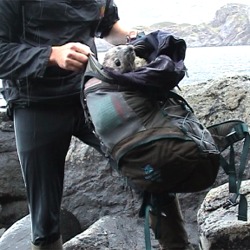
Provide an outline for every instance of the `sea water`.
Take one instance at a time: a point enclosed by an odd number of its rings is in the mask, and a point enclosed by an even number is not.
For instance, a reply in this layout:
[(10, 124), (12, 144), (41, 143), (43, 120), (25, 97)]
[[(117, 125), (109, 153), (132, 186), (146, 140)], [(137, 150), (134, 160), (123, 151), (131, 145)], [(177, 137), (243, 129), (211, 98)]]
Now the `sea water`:
[(188, 72), (189, 77), (185, 77), (180, 84), (184, 84), (204, 82), (205, 81), (222, 77), (236, 75), (250, 75), (250, 46), (227, 46), (223, 47), (207, 47), (191, 48), (187, 48), (185, 62)]

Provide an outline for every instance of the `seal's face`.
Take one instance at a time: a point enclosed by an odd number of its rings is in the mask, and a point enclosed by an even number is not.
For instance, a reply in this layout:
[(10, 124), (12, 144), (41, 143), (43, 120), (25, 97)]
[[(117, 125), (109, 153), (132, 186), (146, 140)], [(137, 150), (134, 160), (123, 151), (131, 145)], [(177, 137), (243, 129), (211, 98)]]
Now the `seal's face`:
[(106, 53), (104, 58), (103, 65), (105, 67), (107, 67), (119, 72), (124, 73), (132, 71), (135, 69), (135, 62), (136, 54), (135, 56), (134, 46), (130, 45), (119, 45), (114, 47), (113, 47), (109, 50)]

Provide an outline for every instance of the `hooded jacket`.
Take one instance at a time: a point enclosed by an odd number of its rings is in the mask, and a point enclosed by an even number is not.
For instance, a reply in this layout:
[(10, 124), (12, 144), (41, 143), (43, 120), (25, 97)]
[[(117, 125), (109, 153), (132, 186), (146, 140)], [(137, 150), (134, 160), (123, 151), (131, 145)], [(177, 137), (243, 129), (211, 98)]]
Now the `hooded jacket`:
[(54, 100), (64, 100), (68, 98), (74, 98), (79, 95), (81, 78), (83, 72), (74, 72), (65, 70), (55, 66), (48, 66), (48, 61), (51, 51), (51, 47), (55, 45), (59, 46), (69, 42), (80, 42), (89, 46), (94, 53), (96, 53), (96, 48), (94, 42), (94, 37), (97, 36), (103, 37), (107, 35), (115, 22), (119, 19), (116, 6), (113, 1), (100, 0), (96, 1), (88, 0), (20, 0), (1, 0), (0, 3), (0, 77), (3, 81), (4, 90), (3, 94), (7, 102), (29, 101), (34, 102)]

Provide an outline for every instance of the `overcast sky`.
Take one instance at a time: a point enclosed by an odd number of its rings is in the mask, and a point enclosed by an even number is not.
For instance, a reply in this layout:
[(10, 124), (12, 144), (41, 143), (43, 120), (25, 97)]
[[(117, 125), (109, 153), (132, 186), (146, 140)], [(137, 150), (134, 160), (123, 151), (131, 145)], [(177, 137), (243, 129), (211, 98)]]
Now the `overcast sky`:
[(139, 25), (150, 25), (155, 23), (160, 22), (168, 21), (178, 23), (183, 23), (198, 24), (204, 22), (208, 22), (212, 20), (215, 15), (216, 10), (217, 10), (222, 6), (228, 3), (240, 3), (250, 5), (250, 0), (184, 0), (177, 0), (173, 1), (169, 0), (114, 0), (118, 7), (119, 11), (119, 15), (121, 19), (127, 26), (131, 27)]

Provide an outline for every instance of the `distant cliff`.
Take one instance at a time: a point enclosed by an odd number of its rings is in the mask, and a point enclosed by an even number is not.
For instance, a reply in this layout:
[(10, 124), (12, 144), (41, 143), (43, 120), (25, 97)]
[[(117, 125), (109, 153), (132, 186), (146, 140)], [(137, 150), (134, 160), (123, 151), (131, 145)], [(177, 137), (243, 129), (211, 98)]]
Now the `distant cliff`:
[(165, 22), (154, 24), (148, 27), (141, 26), (136, 28), (143, 30), (147, 33), (157, 29), (162, 29), (174, 34), (175, 36), (183, 38), (187, 43), (188, 47), (216, 46), (246, 45), (250, 45), (250, 6), (241, 4), (227, 4), (219, 9), (216, 13), (214, 19), (209, 23), (202, 23), (197, 25), (187, 24), (188, 23), (178, 24), (169, 22)]

